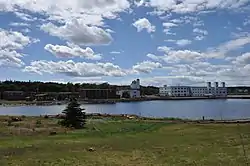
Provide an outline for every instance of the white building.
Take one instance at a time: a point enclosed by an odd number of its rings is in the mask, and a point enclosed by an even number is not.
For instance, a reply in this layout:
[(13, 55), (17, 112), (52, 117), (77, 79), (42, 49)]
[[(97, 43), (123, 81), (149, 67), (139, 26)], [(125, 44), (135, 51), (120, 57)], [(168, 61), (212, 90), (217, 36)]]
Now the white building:
[(211, 86), (211, 82), (208, 82), (206, 87), (199, 87), (181, 86), (168, 86), (166, 85), (160, 88), (159, 92), (160, 96), (164, 96), (181, 97), (189, 96), (196, 97), (212, 96), (219, 97), (226, 97), (227, 95), (227, 89), (225, 85), (225, 82), (222, 82), (220, 88), (218, 82), (216, 82), (214, 83), (214, 87)]
[(130, 89), (128, 89), (118, 90), (116, 94), (120, 96), (122, 99), (122, 97), (124, 93), (128, 93), (131, 99), (132, 98), (139, 98), (141, 97), (140, 88), (140, 80), (139, 79), (132, 81), (132, 82), (130, 86)]
[(160, 91), (159, 89), (160, 96), (169, 96), (180, 97), (184, 97), (191, 96), (190, 89), (190, 87), (186, 86), (169, 86), (165, 85), (165, 86), (160, 88)]
[(130, 86), (130, 98), (140, 98), (141, 97), (140, 90), (140, 80), (139, 79), (132, 81), (132, 82)]

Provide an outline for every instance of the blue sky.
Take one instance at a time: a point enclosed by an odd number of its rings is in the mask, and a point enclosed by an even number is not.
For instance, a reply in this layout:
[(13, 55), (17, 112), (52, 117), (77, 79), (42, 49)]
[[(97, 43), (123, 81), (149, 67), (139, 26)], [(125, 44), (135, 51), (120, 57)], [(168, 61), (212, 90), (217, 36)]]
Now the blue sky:
[(208, 81), (224, 81), (229, 85), (250, 85), (250, 33), (249, 0), (129, 0), (73, 0), (69, 1), (59, 0), (50, 1), (42, 0), (14, 0), (10, 1), (0, 0), (0, 49), (0, 80), (31, 80), (65, 82), (92, 82), (97, 83), (108, 82), (112, 84), (126, 84), (139, 77), (143, 85), (153, 85), (160, 86), (164, 84), (173, 85), (179, 84), (184, 85), (201, 85)]

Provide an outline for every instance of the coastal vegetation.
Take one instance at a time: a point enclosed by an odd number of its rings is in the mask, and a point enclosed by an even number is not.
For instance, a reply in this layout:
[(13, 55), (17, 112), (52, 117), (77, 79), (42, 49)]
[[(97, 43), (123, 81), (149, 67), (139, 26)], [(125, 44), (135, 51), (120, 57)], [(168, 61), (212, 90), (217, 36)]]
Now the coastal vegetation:
[[(0, 92), (7, 91), (15, 91), (34, 92), (78, 92), (82, 89), (108, 89), (125, 88), (129, 88), (129, 86), (125, 86), (111, 85), (107, 83), (95, 84), (85, 83), (79, 84), (81, 83), (72, 84), (74, 83), (68, 83), (62, 84), (64, 83), (46, 82), (39, 82), (33, 81), (35, 82), (29, 81), (30, 82), (17, 81), (13, 81), (9, 80), (11, 81), (6, 81), (0, 82)], [(141, 86), (141, 91), (143, 95), (151, 95), (158, 94), (159, 90), (157, 87), (149, 86)]]
[(139, 119), (135, 117), (125, 116), (119, 118), (115, 118), (102, 116), (97, 117), (87, 116), (85, 128), (78, 130), (63, 127), (57, 123), (62, 120), (60, 116), (23, 117), (18, 117), (0, 116), (0, 166), (20, 165), (24, 166), (43, 165), (127, 165), (181, 165), (179, 166), (188, 165), (192, 166), (200, 165), (204, 166), (223, 165), (231, 166), (240, 165), (245, 166), (250, 160), (250, 135), (249, 124), (204, 124), (183, 122), (173, 119), (174, 120), (163, 119), (159, 120), (149, 119)]

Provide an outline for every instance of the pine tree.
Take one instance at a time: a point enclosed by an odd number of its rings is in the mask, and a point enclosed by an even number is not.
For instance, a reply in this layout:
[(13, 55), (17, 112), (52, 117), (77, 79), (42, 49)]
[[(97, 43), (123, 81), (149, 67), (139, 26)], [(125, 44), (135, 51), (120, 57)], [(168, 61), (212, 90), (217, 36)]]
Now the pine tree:
[(80, 129), (83, 128), (86, 122), (86, 116), (85, 112), (82, 111), (85, 109), (80, 108), (80, 104), (78, 103), (76, 99), (71, 99), (71, 100), (67, 107), (66, 108), (62, 113), (65, 114), (65, 118), (59, 123), (62, 125), (68, 127), (72, 127), (76, 129)]

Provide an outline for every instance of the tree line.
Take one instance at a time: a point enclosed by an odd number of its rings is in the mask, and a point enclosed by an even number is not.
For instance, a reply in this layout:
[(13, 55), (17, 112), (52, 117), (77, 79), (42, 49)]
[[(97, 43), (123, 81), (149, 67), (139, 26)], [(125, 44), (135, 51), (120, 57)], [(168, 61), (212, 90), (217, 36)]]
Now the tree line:
[[(78, 92), (82, 89), (110, 89), (125, 88), (129, 88), (129, 86), (125, 86), (111, 85), (107, 83), (98, 84), (84, 83), (78, 83), (74, 84), (69, 82), (70, 83), (63, 83), (49, 82), (29, 81), (18, 81), (6, 80), (8, 81), (4, 81), (0, 82), (0, 92), (7, 91), (15, 91), (34, 92)], [(152, 86), (141, 86), (141, 93), (144, 95), (151, 95), (158, 94), (159, 92), (159, 88)]]

